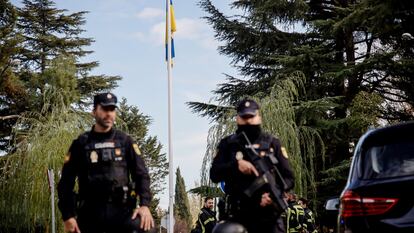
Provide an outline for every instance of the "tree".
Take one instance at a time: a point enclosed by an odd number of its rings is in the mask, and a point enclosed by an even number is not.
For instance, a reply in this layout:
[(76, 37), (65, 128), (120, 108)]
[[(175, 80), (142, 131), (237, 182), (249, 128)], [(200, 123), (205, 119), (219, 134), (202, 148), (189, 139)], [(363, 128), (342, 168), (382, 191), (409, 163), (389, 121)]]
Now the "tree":
[[(14, 132), (15, 136), (15, 146), (16, 150), (11, 154), (0, 157), (0, 195), (3, 199), (0, 203), (0, 215), (1, 221), (0, 228), (0, 232), (50, 232), (51, 219), (50, 193), (46, 173), (47, 169), (54, 169), (54, 181), (59, 181), (59, 172), (63, 164), (63, 159), (70, 145), (71, 141), (75, 138), (84, 130), (89, 129), (92, 122), (91, 115), (74, 110), (65, 103), (65, 96), (70, 94), (61, 90), (50, 88), (45, 93), (44, 100), (44, 108), (38, 112), (25, 113), (23, 117), (19, 119), (18, 125), (30, 125), (29, 129), (16, 127)], [(60, 213), (56, 210), (55, 214), (57, 220), (61, 219)], [(62, 224), (57, 224), (59, 232), (63, 232), (63, 228)], [(52, 107), (53, 111), (49, 111)]]
[[(0, 107), (0, 132), (0, 150), (4, 151), (8, 145), (10, 138), (10, 134), (12, 127), (16, 122), (18, 118), (17, 113), (19, 109), (24, 109), (24, 101), (25, 103), (27, 98), (25, 95), (24, 88), (18, 77), (14, 74), (13, 69), (16, 65), (14, 58), (19, 52), (19, 45), (21, 38), (15, 31), (15, 26), (17, 18), (17, 12), (14, 6), (7, 0), (1, 0), (0, 3)], [(14, 105), (8, 108), (4, 107), (4, 106)]]
[(188, 196), (186, 190), (184, 179), (181, 175), (180, 169), (178, 168), (177, 167), (176, 176), (175, 194), (174, 209), (174, 213), (176, 221), (181, 222), (185, 225), (186, 230), (185, 228), (184, 232), (188, 232), (190, 228), (192, 223), (191, 221), (192, 217), (191, 218), (189, 203)]
[[(87, 12), (76, 12), (68, 15), (64, 9), (57, 9), (53, 1), (49, 0), (24, 0), (22, 8), (16, 8), (6, 0), (2, 0), (1, 30), (0, 57), (0, 115), (1, 119), (0, 150), (8, 152), (14, 149), (9, 147), (12, 140), (11, 127), (24, 112), (35, 111), (42, 108), (42, 99), (49, 86), (64, 86), (73, 90), (69, 100), (80, 109), (84, 109), (90, 106), (92, 96), (98, 92), (110, 90), (117, 86), (117, 81), (121, 79), (117, 76), (93, 75), (88, 73), (99, 64), (95, 61), (82, 63), (86, 55), (93, 52), (85, 49), (94, 41), (90, 38), (80, 37), (83, 31), (82, 27), (85, 23), (84, 16)], [(55, 81), (56, 76), (50, 74), (50, 68), (57, 62), (62, 63), (64, 59), (75, 71), (72, 77), (63, 78)], [(56, 73), (65, 71), (52, 71)]]
[[(84, 16), (87, 12), (83, 11), (65, 15), (66, 9), (57, 9), (54, 2), (50, 0), (23, 0), (23, 7), (19, 9), (18, 26), (18, 30), (24, 38), (22, 45), (22, 51), (19, 55), (18, 59), (20, 60), (23, 70), (42, 74), (50, 64), (50, 61), (61, 55), (74, 57), (76, 61), (76, 65), (78, 82), (78, 90), (82, 98), (90, 97), (97, 92), (104, 90), (108, 90), (116, 87), (116, 82), (121, 78), (114, 76), (107, 76), (103, 75), (95, 76), (89, 76), (87, 72), (98, 66), (98, 62), (79, 63), (79, 60), (93, 51), (83, 49), (92, 43), (94, 39), (81, 37), (81, 33), (85, 31), (81, 28), (85, 23)], [(32, 90), (41, 92), (47, 83), (40, 81)], [(79, 98), (77, 103), (84, 103)], [(33, 79), (30, 75), (27, 78)], [(34, 80), (25, 80), (29, 82)]]

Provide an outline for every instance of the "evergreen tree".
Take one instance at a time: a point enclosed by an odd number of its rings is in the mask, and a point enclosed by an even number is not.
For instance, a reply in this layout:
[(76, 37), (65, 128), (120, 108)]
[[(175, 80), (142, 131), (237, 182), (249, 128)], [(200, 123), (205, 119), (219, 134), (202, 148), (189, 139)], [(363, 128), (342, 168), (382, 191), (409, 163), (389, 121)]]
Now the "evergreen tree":
[[(23, 68), (27, 71), (43, 73), (50, 64), (50, 61), (60, 55), (69, 56), (73, 56), (77, 63), (78, 90), (83, 98), (90, 97), (97, 92), (114, 88), (119, 77), (114, 77), (102, 75), (98, 76), (89, 76), (88, 72), (97, 66), (98, 62), (95, 61), (87, 63), (79, 63), (79, 59), (93, 52), (84, 49), (93, 42), (93, 39), (81, 37), (81, 33), (85, 31), (81, 28), (85, 23), (84, 16), (87, 12), (84, 11), (67, 14), (65, 9), (57, 9), (54, 2), (50, 0), (23, 0), (23, 7), (19, 9), (18, 28), (19, 32), (23, 35), (24, 41), (22, 45), (23, 49), (19, 57)], [(34, 91), (38, 91), (42, 92), (45, 83), (40, 82)], [(30, 76), (26, 78), (34, 78)], [(83, 103), (79, 99), (78, 102)]]
[[(57, 9), (54, 2), (50, 0), (22, 0), (22, 8), (16, 8), (6, 0), (1, 0), (1, 4), (0, 59), (0, 118), (1, 133), (0, 138), (0, 151), (11, 151), (10, 145), (12, 140), (11, 129), (18, 119), (24, 112), (37, 111), (43, 107), (42, 99), (48, 86), (54, 86), (58, 89), (62, 87), (72, 89), (66, 100), (83, 110), (89, 106), (93, 95), (98, 92), (110, 90), (117, 86), (117, 81), (121, 79), (119, 76), (92, 75), (88, 73), (99, 64), (95, 61), (83, 63), (79, 61), (92, 52), (84, 49), (94, 41), (90, 38), (84, 38), (80, 35), (85, 31), (81, 28), (85, 24), (84, 15), (88, 12), (82, 11), (69, 14), (63, 9)], [(70, 77), (56, 76), (56, 72), (66, 72), (56, 70), (52, 72), (49, 68), (53, 66), (55, 61), (63, 64), (60, 68), (64, 69), (68, 68), (75, 69), (75, 73)], [(54, 78), (61, 77), (60, 81)]]
[(184, 179), (181, 175), (180, 169), (178, 168), (177, 167), (176, 176), (175, 195), (174, 212), (175, 218), (184, 222), (187, 228), (185, 231), (189, 231), (187, 230), (190, 229), (192, 223), (191, 222), (192, 217), (191, 216), (190, 212), (188, 196), (186, 190)]
[(20, 109), (25, 109), (24, 103), (27, 101), (27, 95), (26, 97), (24, 87), (20, 80), (16, 76), (13, 71), (16, 66), (15, 56), (19, 53), (19, 45), (21, 38), (15, 31), (15, 26), (17, 18), (17, 12), (14, 6), (7, 0), (0, 0), (0, 107), (0, 150), (3, 151), (7, 148), (10, 138), (10, 134), (12, 127), (17, 121)]

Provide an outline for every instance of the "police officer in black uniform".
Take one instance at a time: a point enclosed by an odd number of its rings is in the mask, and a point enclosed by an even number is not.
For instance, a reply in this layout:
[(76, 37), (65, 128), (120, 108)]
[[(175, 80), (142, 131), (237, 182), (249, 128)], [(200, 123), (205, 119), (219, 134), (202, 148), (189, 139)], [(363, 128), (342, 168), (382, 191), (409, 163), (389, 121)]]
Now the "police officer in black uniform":
[[(286, 150), (277, 138), (265, 133), (261, 129), (261, 117), (259, 113), (259, 105), (254, 101), (250, 99), (245, 99), (240, 101), (237, 107), (237, 128), (236, 133), (221, 140), (218, 147), (218, 152), (214, 158), (210, 172), (210, 177), (213, 182), (225, 181), (225, 192), (228, 196), (227, 201), (228, 221), (238, 222), (245, 226), (249, 233), (274, 233), (285, 232), (285, 228), (283, 222), (280, 218), (280, 213), (277, 212), (272, 205), (273, 200), (270, 198), (269, 191), (266, 187), (258, 190), (252, 197), (248, 197), (244, 192), (252, 184), (259, 174), (252, 162), (249, 156), (246, 156), (246, 148), (253, 147), (261, 157), (271, 152), (278, 161), (276, 165), (286, 184), (285, 188), (281, 193), (293, 187), (294, 180), (292, 171), (289, 165)], [(248, 141), (241, 134), (247, 135)], [(280, 183), (277, 187), (281, 189), (282, 185)], [(280, 179), (275, 175), (276, 181)], [(251, 145), (247, 142), (250, 141)]]
[(204, 201), (204, 205), (201, 209), (196, 223), (196, 227), (194, 232), (205, 233), (211, 233), (217, 222), (216, 216), (216, 212), (214, 210), (213, 212), (214, 203), (214, 199), (211, 197), (205, 197)]
[[(88, 233), (143, 232), (151, 230), (155, 231), (153, 219), (149, 209), (151, 199), (149, 175), (138, 146), (127, 134), (113, 128), (116, 114), (117, 97), (111, 93), (102, 93), (95, 96), (93, 113), (96, 122), (90, 131), (83, 133), (73, 142), (65, 159), (58, 188), (58, 194), (59, 200), (58, 205), (63, 217), (65, 232)], [(74, 194), (75, 180), (78, 180), (78, 194)], [(139, 204), (137, 207), (137, 197), (139, 197)]]

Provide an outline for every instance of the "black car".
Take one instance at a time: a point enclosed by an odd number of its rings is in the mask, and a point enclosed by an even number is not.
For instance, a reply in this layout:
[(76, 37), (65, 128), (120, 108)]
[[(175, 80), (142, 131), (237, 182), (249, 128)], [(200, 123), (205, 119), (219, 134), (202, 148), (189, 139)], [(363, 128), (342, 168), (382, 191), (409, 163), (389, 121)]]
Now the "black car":
[(363, 233), (387, 233), (414, 232), (414, 122), (409, 122), (372, 130), (361, 137), (356, 147), (349, 174), (347, 184), (340, 197), (340, 213), (338, 218), (339, 232), (354, 233), (360, 232)]

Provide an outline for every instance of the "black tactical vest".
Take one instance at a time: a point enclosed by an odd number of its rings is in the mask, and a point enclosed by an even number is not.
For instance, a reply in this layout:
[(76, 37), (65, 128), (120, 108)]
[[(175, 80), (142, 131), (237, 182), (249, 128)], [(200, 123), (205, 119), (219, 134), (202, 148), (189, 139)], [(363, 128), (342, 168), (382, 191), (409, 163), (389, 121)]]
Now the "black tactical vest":
[(81, 143), (83, 147), (83, 157), (86, 163), (86, 182), (87, 192), (85, 193), (86, 199), (104, 200), (113, 201), (126, 201), (129, 193), (129, 177), (127, 161), (125, 150), (125, 142), (120, 137), (116, 137), (118, 133), (115, 129), (112, 134), (108, 139), (100, 140), (98, 141), (91, 137), (89, 132), (81, 136)]

